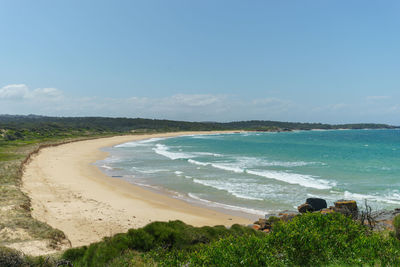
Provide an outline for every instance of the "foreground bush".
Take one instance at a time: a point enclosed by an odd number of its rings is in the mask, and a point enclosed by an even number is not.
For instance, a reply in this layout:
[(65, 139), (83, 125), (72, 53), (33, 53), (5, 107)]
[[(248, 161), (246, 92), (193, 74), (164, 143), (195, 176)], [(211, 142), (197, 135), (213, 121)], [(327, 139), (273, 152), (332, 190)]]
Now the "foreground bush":
[(400, 242), (394, 238), (377, 233), (370, 232), (363, 226), (340, 214), (331, 214), (323, 215), (319, 214), (308, 214), (297, 217), (287, 224), (280, 223), (276, 224), (272, 233), (263, 237), (253, 236), (228, 237), (204, 246), (194, 252), (188, 253), (180, 251), (172, 251), (160, 261), (160, 265), (169, 266), (187, 265), (192, 266), (310, 266), (343, 265), (395, 266), (400, 266)]
[(393, 225), (395, 229), (395, 234), (398, 240), (399, 239), (400, 241), (400, 215), (398, 215), (394, 218), (393, 223)]
[(234, 225), (229, 229), (223, 226), (208, 227), (208, 226), (198, 228), (187, 225), (180, 221), (171, 221), (169, 222), (154, 222), (140, 229), (132, 229), (124, 234), (118, 234), (109, 238), (105, 238), (102, 242), (94, 243), (87, 247), (86, 246), (67, 250), (63, 255), (63, 258), (74, 263), (74, 266), (103, 266), (115, 258), (120, 256), (130, 250), (133, 250), (145, 252), (151, 250), (158, 250), (163, 253), (172, 250), (178, 250), (193, 251), (197, 248), (199, 244), (206, 244), (224, 237), (247, 235), (260, 236), (264, 233), (257, 232), (249, 228), (237, 225)]
[(89, 246), (67, 250), (63, 255), (63, 259), (73, 262), (74, 266), (137, 266), (154, 266), (302, 266), (324, 266), (328, 265), (349, 266), (359, 265), (370, 266), (400, 266), (400, 242), (395, 236), (372, 231), (347, 217), (337, 213), (328, 214), (310, 213), (295, 218), (288, 223), (276, 222), (273, 227), (273, 231), (269, 234), (258, 232), (246, 227), (235, 225), (228, 229), (222, 226), (196, 228), (185, 224), (179, 221), (152, 223), (140, 229), (133, 229), (124, 234), (118, 234), (101, 242), (95, 243)]

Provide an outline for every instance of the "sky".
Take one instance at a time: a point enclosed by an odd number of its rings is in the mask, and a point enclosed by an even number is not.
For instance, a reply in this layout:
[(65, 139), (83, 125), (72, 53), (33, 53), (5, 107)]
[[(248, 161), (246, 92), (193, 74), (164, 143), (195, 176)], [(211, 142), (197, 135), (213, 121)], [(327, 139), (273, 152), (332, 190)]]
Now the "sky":
[(251, 0), (167, 0), (64, 1), (44, 0), (0, 0), (0, 114), (35, 114), (57, 116), (87, 116), (138, 117), (195, 121), (273, 120), (307, 122), (340, 123), (371, 122), (400, 125), (400, 1), (344, 0)]

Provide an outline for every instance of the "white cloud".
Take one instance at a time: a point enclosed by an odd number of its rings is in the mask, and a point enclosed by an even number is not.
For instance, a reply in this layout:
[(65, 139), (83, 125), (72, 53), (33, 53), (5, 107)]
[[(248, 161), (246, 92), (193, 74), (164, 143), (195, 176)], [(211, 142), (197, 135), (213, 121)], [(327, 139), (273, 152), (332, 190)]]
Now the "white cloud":
[[(370, 101), (355, 99), (347, 99), (347, 102), (332, 102), (328, 100), (324, 103), (318, 102), (305, 104), (298, 101), (275, 97), (251, 98), (245, 99), (238, 96), (211, 94), (178, 94), (162, 97), (143, 97), (133, 96), (129, 98), (81, 97), (65, 97), (63, 92), (55, 88), (44, 88), (30, 89), (26, 84), (12, 84), (0, 88), (0, 113), (17, 114), (33, 114), (59, 116), (94, 116), (125, 117), (137, 117), (195, 121), (227, 121), (259, 119), (264, 120), (323, 122), (339, 123), (352, 122), (389, 122), (389, 117), (393, 117), (399, 113), (400, 107), (394, 97), (378, 96), (369, 96)], [(391, 98), (387, 101), (380, 101), (387, 98)]]
[(0, 89), (0, 99), (11, 100), (25, 100), (29, 99), (44, 100), (52, 100), (59, 99), (63, 97), (63, 92), (55, 88), (39, 88), (32, 90), (29, 89), (27, 85), (23, 84), (10, 84), (12, 85), (7, 85), (1, 88)]
[[(139, 97), (133, 96), (129, 98), (110, 98), (98, 97), (70, 98), (64, 97), (60, 90), (53, 88), (40, 88), (31, 90), (25, 85), (18, 85), (14, 86), (6, 86), (1, 89), (0, 106), (0, 113), (19, 114), (31, 114), (66, 116), (110, 116), (139, 117), (196, 121), (221, 121), (255, 119), (287, 119), (284, 114), (293, 106), (291, 102), (275, 98), (254, 99), (245, 100), (229, 95), (207, 94), (179, 94), (163, 97)], [(18, 102), (15, 98), (15, 95), (19, 97)], [(13, 95), (14, 99), (10, 100)]]
[(31, 90), (29, 97), (34, 98), (39, 98), (54, 99), (58, 99), (63, 97), (63, 93), (59, 90), (55, 88), (38, 88), (32, 91)]
[(21, 99), (25, 98), (29, 95), (29, 91), (28, 87), (24, 84), (10, 84), (0, 88), (0, 99)]
[(202, 106), (206, 106), (214, 104), (221, 101), (223, 97), (215, 95), (205, 94), (195, 94), (191, 95), (187, 94), (178, 94), (171, 97), (172, 101), (177, 103), (178, 104), (182, 104), (184, 105), (197, 107)]
[(290, 104), (290, 101), (288, 101), (273, 97), (269, 97), (271, 98), (266, 98), (256, 99), (251, 102), (256, 105), (264, 105), (268, 106), (275, 105), (273, 106), (280, 105), (286, 105)]

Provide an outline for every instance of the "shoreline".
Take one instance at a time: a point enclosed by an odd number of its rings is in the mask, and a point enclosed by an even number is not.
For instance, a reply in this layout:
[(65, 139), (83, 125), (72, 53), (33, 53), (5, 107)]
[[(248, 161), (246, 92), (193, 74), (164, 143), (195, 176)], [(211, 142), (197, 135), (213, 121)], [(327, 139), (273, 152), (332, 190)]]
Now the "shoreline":
[(155, 221), (181, 220), (194, 226), (217, 225), (247, 224), (251, 223), (251, 219), (240, 216), (230, 215), (213, 209), (191, 204), (183, 200), (176, 199), (161, 193), (148, 190), (120, 179), (108, 176), (92, 163), (104, 159), (110, 154), (99, 149), (131, 141), (137, 141), (157, 137), (173, 137), (191, 134), (233, 133), (238, 131), (211, 131), (209, 132), (183, 132), (121, 136), (110, 137), (73, 142), (52, 147), (43, 148), (26, 164), (22, 179), (22, 189), (31, 199), (33, 217), (63, 231), (71, 243), (73, 247), (85, 245), (101, 240), (103, 237), (126, 231), (131, 228), (138, 228)]

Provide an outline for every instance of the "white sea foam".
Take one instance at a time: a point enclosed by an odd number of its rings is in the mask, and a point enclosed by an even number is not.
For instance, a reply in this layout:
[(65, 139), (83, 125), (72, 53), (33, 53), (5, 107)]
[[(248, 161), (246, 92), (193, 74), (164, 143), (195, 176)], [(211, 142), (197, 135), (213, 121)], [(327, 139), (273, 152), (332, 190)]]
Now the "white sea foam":
[(131, 170), (134, 171), (146, 174), (152, 174), (157, 173), (170, 171), (167, 169), (150, 169), (148, 170), (140, 169), (136, 167), (131, 167)]
[(135, 147), (143, 145), (136, 141), (134, 142), (129, 142), (121, 144), (114, 146), (116, 148), (120, 148)]
[(222, 169), (222, 170), (231, 171), (237, 173), (243, 173), (244, 171), (245, 170), (239, 167), (235, 166), (235, 164), (230, 164), (214, 163), (209, 164), (215, 168)]
[(219, 157), (223, 157), (223, 155), (217, 153), (203, 152), (192, 152), (193, 155), (198, 156), (208, 156)]
[(113, 170), (113, 168), (107, 165), (104, 164), (99, 167), (110, 170)]
[(237, 157), (236, 160), (240, 166), (247, 168), (250, 168), (259, 166), (270, 167), (274, 166), (287, 167), (298, 167), (312, 165), (326, 165), (325, 163), (319, 162), (294, 161), (277, 161), (264, 159), (260, 158), (250, 157)]
[(291, 184), (297, 184), (306, 187), (314, 188), (319, 189), (330, 189), (335, 184), (326, 180), (318, 179), (310, 175), (306, 175), (293, 173), (282, 172), (278, 171), (264, 170), (260, 171), (250, 170), (246, 170), (247, 173), (263, 177), (270, 179), (273, 179), (285, 182)]
[(189, 159), (188, 162), (192, 164), (203, 166), (206, 166), (211, 164), (207, 162), (207, 163), (202, 162), (191, 159)]
[[(274, 190), (266, 185), (257, 185), (249, 183), (243, 183), (231, 181), (204, 180), (202, 179), (193, 179), (193, 182), (196, 183), (215, 188), (216, 189), (226, 191), (236, 197), (244, 199), (253, 200), (263, 200), (259, 193), (264, 194)], [(265, 188), (264, 187), (269, 187)]]
[(174, 173), (179, 176), (180, 176), (184, 173), (181, 171), (175, 171)]
[(195, 194), (191, 193), (187, 193), (189, 197), (207, 204), (207, 205), (212, 207), (221, 208), (237, 211), (239, 211), (251, 214), (259, 215), (263, 215), (267, 213), (269, 213), (272, 211), (263, 211), (255, 209), (248, 208), (236, 206), (225, 204), (220, 203), (207, 200), (199, 197)]
[(389, 204), (400, 204), (400, 195), (398, 192), (394, 191), (383, 196), (375, 195), (360, 194), (356, 193), (352, 193), (348, 191), (344, 191), (344, 198), (348, 199), (361, 200), (368, 200), (372, 201), (381, 202)]
[(188, 159), (194, 157), (193, 155), (187, 153), (179, 152), (171, 152), (167, 146), (162, 144), (156, 144), (156, 147), (152, 149), (158, 154), (164, 156), (173, 160), (180, 159)]
[(145, 140), (129, 142), (121, 144), (114, 146), (116, 148), (133, 147), (143, 146), (148, 144), (151, 143), (156, 142), (158, 141), (168, 139), (166, 138), (151, 138), (149, 139), (145, 139)]
[(155, 142), (167, 139), (168, 138), (149, 138), (151, 139), (147, 139), (140, 141), (138, 142), (142, 144), (148, 143)]

